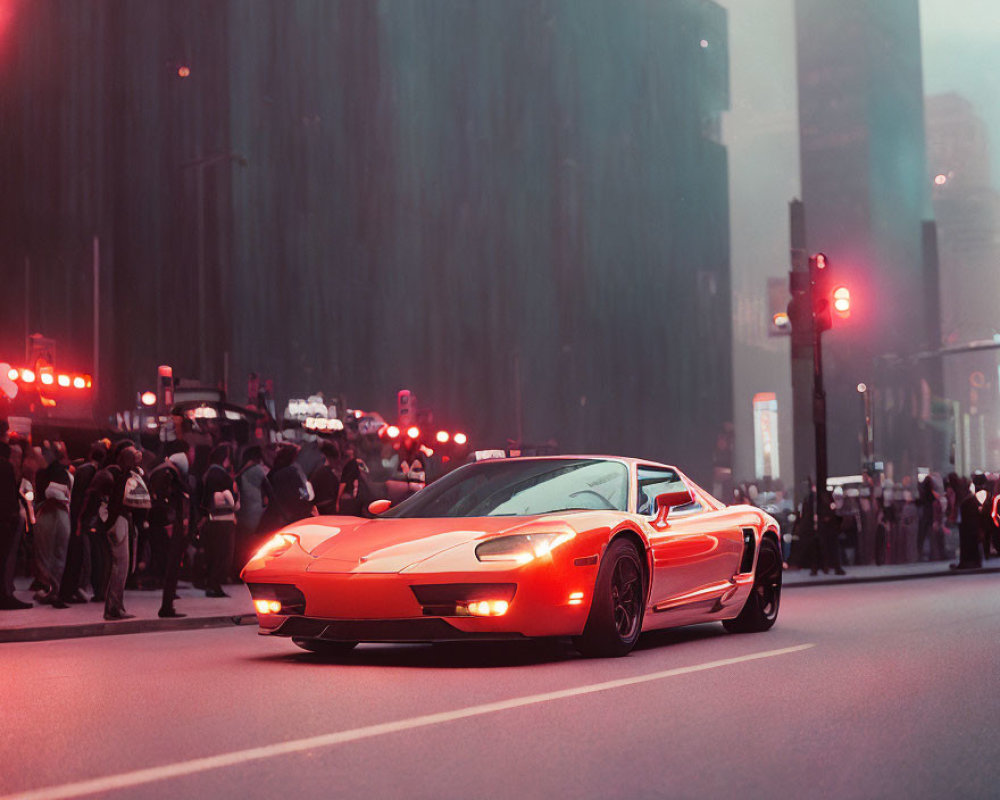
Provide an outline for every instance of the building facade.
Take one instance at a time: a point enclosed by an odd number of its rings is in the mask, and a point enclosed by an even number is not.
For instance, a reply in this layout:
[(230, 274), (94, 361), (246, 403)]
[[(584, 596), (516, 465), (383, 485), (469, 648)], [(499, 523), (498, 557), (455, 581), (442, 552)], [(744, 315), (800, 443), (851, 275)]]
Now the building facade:
[[(29, 327), (70, 343), (90, 328), (91, 240), (100, 237), (102, 400), (120, 406), (154, 379), (157, 363), (212, 383), (225, 380), (238, 401), (249, 370), (274, 379), (278, 395), (303, 395), (319, 389), (344, 395), (351, 406), (389, 410), (400, 387), (412, 388), (443, 422), (461, 421), (483, 442), (555, 440), (562, 449), (621, 452), (676, 461), (707, 477), (717, 436), (732, 418), (731, 337), (727, 161), (718, 119), (729, 103), (726, 14), (709, 0), (619, 5), (596, 0), (494, 3), (408, 2), (335, 3), (166, 0), (138, 3), (42, 0), (18, 5), (2, 51), (0, 106), (16, 134), (0, 144), (0, 169), (8, 178), (0, 259), (16, 268), (11, 287), (25, 298), (21, 267), (28, 260), (34, 290), (24, 302)], [(20, 341), (24, 320), (11, 317), (0, 323), (4, 341)]]
[[(1000, 339), (1000, 274), (995, 259), (1000, 246), (1000, 196), (992, 185), (988, 130), (973, 105), (962, 96), (953, 93), (927, 97), (926, 116), (929, 172), (935, 216), (939, 233), (941, 314), (943, 341), (946, 347), (958, 349), (973, 343)], [(993, 469), (1000, 460), (1000, 418), (998, 404), (998, 349), (975, 352), (957, 352), (943, 357), (945, 395), (952, 404), (955, 423), (956, 464), (964, 474), (976, 469)]]

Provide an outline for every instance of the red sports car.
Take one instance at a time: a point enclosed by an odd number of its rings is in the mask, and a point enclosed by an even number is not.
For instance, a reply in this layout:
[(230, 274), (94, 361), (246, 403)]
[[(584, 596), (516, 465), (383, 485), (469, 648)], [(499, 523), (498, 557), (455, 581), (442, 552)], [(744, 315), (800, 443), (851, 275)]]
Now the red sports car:
[(387, 500), (372, 503), (373, 520), (341, 516), (312, 518), (285, 527), (256, 553), (243, 571), (257, 611), (261, 634), (290, 637), (295, 644), (313, 652), (340, 653), (362, 642), (420, 642), (570, 636), (584, 655), (621, 656), (631, 651), (641, 632), (718, 620), (733, 632), (765, 631), (775, 623), (780, 600), (782, 564), (777, 521), (756, 507), (723, 505), (674, 467), (638, 459), (586, 456), (494, 459), (463, 466), (390, 509)]

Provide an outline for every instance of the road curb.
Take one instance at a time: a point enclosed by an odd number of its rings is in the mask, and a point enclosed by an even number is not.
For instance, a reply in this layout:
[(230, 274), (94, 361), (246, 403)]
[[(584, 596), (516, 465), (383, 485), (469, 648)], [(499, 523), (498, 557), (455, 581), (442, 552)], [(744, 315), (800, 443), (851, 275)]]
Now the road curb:
[(249, 613), (237, 615), (159, 619), (139, 619), (116, 621), (108, 621), (80, 624), (30, 627), (0, 630), (0, 643), (31, 642), (110, 635), (189, 630), (230, 626), (256, 624), (256, 614)]
[(988, 574), (1000, 573), (1000, 567), (982, 567), (973, 569), (954, 570), (950, 569), (888, 575), (854, 576), (850, 575), (812, 579), (792, 582), (783, 582), (782, 589), (817, 586), (847, 585), (912, 580), (930, 578)]

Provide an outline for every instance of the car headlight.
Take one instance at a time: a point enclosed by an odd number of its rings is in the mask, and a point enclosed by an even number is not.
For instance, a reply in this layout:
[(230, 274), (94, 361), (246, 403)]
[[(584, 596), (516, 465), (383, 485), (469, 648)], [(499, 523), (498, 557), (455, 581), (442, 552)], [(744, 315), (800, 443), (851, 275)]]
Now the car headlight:
[(253, 560), (268, 557), (272, 558), (282, 554), (298, 542), (298, 537), (293, 534), (285, 533), (278, 533), (269, 540), (254, 554)]
[(573, 538), (575, 534), (571, 532), (563, 533), (547, 533), (521, 534), (497, 537), (480, 543), (476, 548), (475, 553), (478, 560), (482, 562), (513, 562), (519, 564), (524, 564), (548, 554), (557, 546)]

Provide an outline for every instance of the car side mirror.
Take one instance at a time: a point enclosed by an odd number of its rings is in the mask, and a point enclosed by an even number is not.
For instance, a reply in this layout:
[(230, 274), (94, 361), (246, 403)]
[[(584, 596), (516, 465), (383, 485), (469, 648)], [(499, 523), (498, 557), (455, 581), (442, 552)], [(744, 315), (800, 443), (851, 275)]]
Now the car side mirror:
[(389, 509), (391, 505), (391, 501), (387, 499), (379, 499), (371, 502), (368, 507), (369, 513), (376, 516), (384, 512)]
[(657, 510), (657, 514), (654, 524), (659, 527), (665, 527), (667, 524), (667, 518), (671, 508), (681, 506), (693, 502), (694, 498), (690, 490), (685, 489), (680, 491), (663, 493), (657, 496), (655, 500)]

